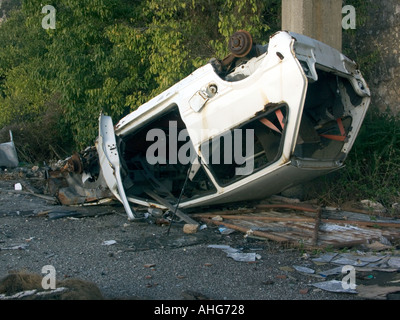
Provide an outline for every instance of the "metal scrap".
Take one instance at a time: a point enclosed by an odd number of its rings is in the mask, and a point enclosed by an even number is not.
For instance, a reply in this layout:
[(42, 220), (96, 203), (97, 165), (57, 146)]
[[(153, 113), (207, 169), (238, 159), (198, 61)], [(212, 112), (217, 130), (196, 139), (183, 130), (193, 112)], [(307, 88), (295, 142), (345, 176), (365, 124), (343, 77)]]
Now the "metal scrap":
[(229, 257), (235, 260), (235, 261), (244, 262), (253, 262), (259, 259), (261, 259), (261, 255), (257, 254), (254, 252), (242, 252), (242, 249), (236, 249), (231, 247), (227, 245), (210, 245), (207, 247), (211, 248), (220, 249), (224, 251), (227, 255), (227, 257)]
[(13, 139), (12, 131), (10, 129), (9, 133), (10, 137), (10, 141), (5, 143), (1, 143), (0, 146), (0, 167), (13, 168), (17, 167), (19, 163), (18, 157), (15, 145)]
[(320, 289), (332, 292), (341, 293), (346, 293), (357, 294), (357, 292), (355, 289), (347, 288), (345, 289), (342, 284), (342, 281), (334, 280), (330, 280), (332, 281), (318, 282), (311, 285), (313, 286)]
[(49, 176), (47, 181), (48, 185), (48, 190), (51, 195), (55, 196), (62, 205), (81, 205), (87, 203), (95, 203), (100, 200), (114, 197), (110, 190), (107, 188), (100, 171), (97, 153), (94, 147), (89, 147), (81, 153), (75, 153), (70, 157), (61, 162), (55, 170), (50, 170), (48, 173)]
[[(252, 214), (242, 215), (238, 214), (224, 215), (219, 215), (216, 213), (203, 213), (193, 214), (193, 217), (200, 218), (203, 222), (220, 226), (222, 225), (228, 228), (242, 232), (247, 236), (252, 235), (282, 243), (289, 243), (294, 246), (310, 248), (341, 247), (351, 247), (357, 245), (370, 243), (372, 241), (380, 241), (384, 239), (391, 241), (400, 239), (400, 220), (397, 219), (373, 221), (366, 221), (370, 218), (366, 214), (362, 221), (339, 219), (337, 212), (334, 219), (330, 219), (329, 210), (313, 216), (304, 216), (310, 212), (302, 212), (302, 214), (291, 212), (264, 211), (254, 210)], [(216, 216), (221, 217), (217, 221), (212, 218)]]

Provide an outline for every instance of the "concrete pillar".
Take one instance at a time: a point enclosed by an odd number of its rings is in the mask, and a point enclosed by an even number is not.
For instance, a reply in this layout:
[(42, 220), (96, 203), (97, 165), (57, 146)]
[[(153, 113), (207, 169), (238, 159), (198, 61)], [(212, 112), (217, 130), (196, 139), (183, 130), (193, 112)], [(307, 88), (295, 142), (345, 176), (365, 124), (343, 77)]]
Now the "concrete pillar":
[(291, 31), (308, 36), (325, 43), (341, 51), (342, 49), (342, 0), (282, 0), (282, 30)]

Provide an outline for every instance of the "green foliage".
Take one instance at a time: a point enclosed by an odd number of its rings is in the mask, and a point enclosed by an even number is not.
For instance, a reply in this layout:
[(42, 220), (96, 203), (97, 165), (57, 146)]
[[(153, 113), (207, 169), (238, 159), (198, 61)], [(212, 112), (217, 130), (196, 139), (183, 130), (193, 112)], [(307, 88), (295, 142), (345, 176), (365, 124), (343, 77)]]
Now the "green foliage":
[(256, 40), (268, 41), (269, 24), (264, 20), (271, 15), (271, 9), (279, 5), (279, 0), (210, 1), (206, 0), (177, 1), (155, 0), (60, 0), (53, 4), (56, 9), (56, 29), (43, 29), (40, 24), (45, 15), (41, 12), (43, 5), (40, 0), (23, 0), (21, 9), (6, 1), (9, 17), (0, 26), (0, 127), (14, 123), (39, 121), (48, 112), (49, 100), (56, 95), (60, 106), (58, 128), (65, 135), (72, 135), (76, 149), (92, 144), (97, 136), (99, 112), (103, 111), (117, 120), (192, 72), (213, 57), (223, 58), (227, 53), (227, 42), (230, 35), (241, 28), (251, 32)]
[(378, 47), (372, 48), (372, 49), (367, 46), (359, 47), (357, 39), (362, 39), (366, 30), (372, 24), (373, 24), (371, 12), (379, 12), (380, 2), (367, 1), (363, 0), (344, 0), (342, 5), (352, 5), (356, 11), (356, 29), (351, 29), (343, 30), (343, 53), (352, 59), (356, 61), (362, 71), (364, 77), (368, 82), (373, 81), (376, 70), (376, 66), (381, 59), (381, 55)]
[(13, 11), (7, 21), (1, 25), (0, 36), (0, 125), (3, 126), (11, 123), (36, 120), (42, 113), (45, 109), (45, 104), (51, 93), (47, 85), (50, 79), (46, 77), (42, 61), (42, 56), (46, 53), (47, 38), (40, 35), (41, 28), (38, 26), (33, 28), (29, 26), (29, 19), (26, 19), (22, 11)]
[(238, 30), (243, 29), (249, 31), (256, 40), (268, 41), (266, 31), (270, 29), (263, 19), (263, 14), (267, 7), (265, 1), (252, 0), (232, 1), (212, 1), (201, 0), (183, 1), (151, 0), (147, 2), (148, 6), (142, 11), (149, 21), (148, 28), (145, 32), (149, 39), (148, 43), (149, 61), (150, 65), (149, 72), (155, 78), (157, 85), (151, 96), (161, 92), (197, 68), (206, 63), (210, 58), (215, 57), (223, 58), (228, 54), (227, 43), (229, 36)]
[(399, 199), (400, 182), (399, 178), (400, 174), (400, 118), (388, 115), (390, 114), (379, 114), (371, 112), (366, 120), (358, 138), (357, 142), (350, 157), (346, 174), (343, 178), (349, 181), (354, 181), (357, 189), (361, 193), (386, 204), (394, 203), (396, 199)]

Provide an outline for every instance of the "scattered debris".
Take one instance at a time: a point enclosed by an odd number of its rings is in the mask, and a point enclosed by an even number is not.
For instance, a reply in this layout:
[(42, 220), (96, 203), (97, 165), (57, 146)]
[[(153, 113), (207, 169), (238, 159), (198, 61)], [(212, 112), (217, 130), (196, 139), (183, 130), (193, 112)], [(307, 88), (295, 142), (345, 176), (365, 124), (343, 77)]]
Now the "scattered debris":
[(316, 258), (313, 258), (312, 261), (316, 262), (327, 263), (331, 262), (333, 258), (334, 258), (339, 254), (334, 252), (332, 253), (325, 253), (320, 256)]
[(163, 210), (159, 208), (155, 208), (149, 207), (148, 209), (148, 213), (153, 216), (156, 217), (162, 217), (164, 212), (163, 211)]
[(396, 268), (400, 269), (400, 257), (391, 257), (387, 262), (388, 266), (392, 268)]
[(257, 260), (261, 259), (261, 255), (254, 253), (250, 253), (237, 252), (233, 253), (228, 253), (227, 256), (235, 260), (235, 261), (244, 262), (253, 262)]
[(56, 198), (55, 197), (49, 196), (42, 194), (36, 193), (31, 191), (27, 191), (15, 190), (16, 195), (17, 194), (30, 195), (43, 199), (47, 201), (51, 204), (58, 204), (58, 202)]
[(113, 245), (117, 243), (116, 240), (105, 240), (107, 241), (103, 241), (102, 244), (103, 245), (108, 246)]
[[(354, 252), (338, 253), (324, 253), (317, 257), (310, 259), (318, 266), (330, 265), (327, 270), (318, 270), (317, 275), (323, 277), (323, 281), (311, 284), (313, 286), (326, 291), (350, 293), (358, 294), (358, 297), (368, 299), (386, 299), (388, 294), (396, 292), (400, 292), (400, 287), (394, 287), (393, 284), (399, 282), (398, 272), (400, 269), (400, 257), (394, 254), (392, 249), (383, 254), (358, 250)], [(347, 289), (348, 285), (343, 288), (342, 283), (343, 277), (345, 276), (344, 267), (348, 270), (351, 265), (354, 269), (354, 287)], [(332, 268), (332, 264), (337, 266)]]
[(278, 270), (289, 272), (294, 272), (295, 270), (295, 269), (289, 266), (283, 266), (278, 268), (280, 269)]
[(367, 285), (360, 285), (358, 286), (357, 287), (357, 292), (359, 297), (362, 298), (372, 300), (370, 299), (377, 300), (386, 300), (388, 295), (388, 294), (400, 292), (400, 286), (387, 286), (371, 285), (365, 286)]
[(235, 232), (235, 230), (228, 228), (224, 226), (220, 226), (218, 229), (220, 233), (224, 235), (228, 235), (234, 232)]
[(3, 250), (23, 250), (27, 249), (28, 245), (29, 244), (21, 244), (17, 245), (13, 245), (9, 247), (0, 247), (0, 251)]
[(253, 262), (257, 260), (261, 259), (261, 255), (257, 254), (253, 252), (249, 253), (243, 253), (241, 249), (235, 249), (227, 245), (210, 245), (207, 247), (211, 248), (220, 249), (224, 251), (227, 255), (229, 257), (235, 260), (235, 261), (244, 262)]
[(53, 290), (41, 291), (35, 290), (37, 289), (19, 292), (13, 295), (9, 296), (8, 296), (4, 294), (0, 294), (0, 300), (13, 300), (25, 298), (31, 296), (36, 295), (36, 297), (42, 297), (44, 298), (46, 296), (58, 294), (67, 290), (67, 288), (63, 287), (59, 288), (57, 288)]
[(345, 253), (341, 254), (336, 258), (332, 260), (332, 263), (342, 265), (350, 265), (358, 267), (362, 267), (368, 265), (373, 266), (377, 266), (381, 264), (382, 264), (382, 260), (388, 256), (384, 255), (380, 256), (372, 255), (367, 255), (363, 253), (360, 252), (360, 254)]
[(346, 293), (357, 294), (357, 291), (354, 289), (348, 288), (344, 288), (343, 285), (342, 281), (335, 280), (331, 280), (331, 281), (320, 282), (314, 283), (311, 285), (313, 286), (320, 289), (332, 292), (341, 293)]
[(71, 217), (77, 217), (81, 216), (79, 212), (75, 211), (67, 210), (53, 210), (49, 212), (48, 211), (48, 215), (49, 219), (53, 220), (62, 218)]
[[(400, 258), (395, 256), (391, 257), (390, 254), (373, 254), (360, 251), (355, 252), (357, 253), (348, 253), (324, 254), (317, 258), (313, 258), (312, 261), (317, 263), (321, 262), (339, 265), (343, 266), (347, 265), (354, 266), (356, 270), (363, 271), (373, 270), (390, 272), (397, 271), (400, 267)], [(320, 274), (325, 276), (338, 273), (334, 271), (339, 271), (339, 268), (323, 271)]]
[[(262, 210), (267, 207), (256, 206), (252, 213), (244, 215), (238, 214), (198, 213), (191, 216), (200, 219), (204, 222), (243, 232), (247, 236), (251, 235), (266, 239), (289, 244), (294, 246), (307, 248), (350, 247), (361, 245), (367, 245), (377, 241), (389, 244), (393, 241), (400, 239), (400, 219), (395, 219), (372, 217), (366, 214), (326, 210), (319, 208), (307, 207), (301, 204), (296, 204), (294, 208), (292, 205), (268, 205), (269, 211)], [(280, 211), (272, 210), (276, 208)]]
[(343, 267), (337, 267), (327, 270), (323, 271), (322, 270), (319, 274), (324, 277), (327, 277), (333, 275), (338, 275), (342, 273)]
[(17, 191), (22, 191), (22, 187), (21, 183), (16, 183), (14, 186), (14, 190)]
[(315, 272), (315, 270), (307, 267), (299, 266), (293, 266), (293, 268), (299, 272), (309, 274), (314, 274)]
[(47, 186), (48, 193), (56, 197), (62, 205), (81, 205), (87, 203), (94, 203), (100, 200), (110, 198), (114, 198), (114, 196), (107, 187), (99, 167), (98, 156), (94, 147), (89, 147), (80, 153), (76, 153), (64, 160), (59, 162), (46, 172), (48, 176), (47, 180), (48, 188)]
[(179, 209), (178, 209), (171, 204), (166, 200), (161, 197), (154, 192), (150, 190), (146, 190), (145, 192), (151, 197), (167, 208), (173, 212), (180, 218), (186, 222), (186, 223), (194, 226), (195, 225), (199, 226), (199, 223), (184, 213)]
[(13, 136), (11, 130), (9, 132), (10, 138), (10, 142), (2, 143), (0, 145), (0, 167), (10, 168), (14, 168), (18, 166), (19, 164), (17, 153), (13, 139)]

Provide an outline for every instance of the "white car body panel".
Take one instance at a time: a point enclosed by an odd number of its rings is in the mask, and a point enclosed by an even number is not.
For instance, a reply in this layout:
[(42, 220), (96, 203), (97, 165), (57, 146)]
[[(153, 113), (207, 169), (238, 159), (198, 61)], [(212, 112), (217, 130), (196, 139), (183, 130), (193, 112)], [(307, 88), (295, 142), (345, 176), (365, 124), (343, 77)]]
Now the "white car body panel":
[[(136, 153), (128, 147), (135, 145), (136, 135), (143, 130), (149, 130), (156, 119), (168, 118), (168, 112), (177, 111), (189, 135), (195, 151), (201, 160), (205, 158), (200, 147), (216, 137), (247, 124), (251, 127), (261, 115), (272, 118), (271, 114), (281, 109), (286, 116), (279, 148), (275, 151), (277, 156), (274, 160), (261, 166), (251, 174), (239, 178), (234, 176), (229, 183), (222, 183), (214, 172), (212, 167), (202, 160), (202, 168), (213, 190), (200, 195), (189, 196), (182, 200), (178, 207), (185, 208), (231, 202), (261, 199), (302, 182), (341, 168), (345, 159), (353, 144), (358, 133), (370, 102), (370, 92), (355, 63), (336, 50), (322, 43), (302, 35), (282, 31), (271, 37), (267, 52), (251, 59), (234, 70), (233, 74), (245, 75), (244, 79), (237, 81), (228, 81), (215, 72), (213, 65), (208, 64), (196, 70), (190, 75), (122, 119), (115, 126), (115, 136), (127, 142), (126, 154), (131, 158)], [(314, 87), (319, 82), (326, 81), (327, 87), (337, 81), (336, 94), (340, 102), (335, 101), (333, 113), (341, 113), (337, 121), (341, 131), (346, 130), (346, 136), (340, 142), (331, 144), (339, 151), (330, 153), (329, 148), (330, 141), (324, 140), (325, 146), (320, 150), (317, 143), (311, 143), (311, 151), (303, 151), (299, 145), (303, 143), (299, 135), (303, 117), (313, 118), (314, 109), (319, 112), (324, 111), (321, 102), (316, 108), (306, 101), (309, 87)], [(141, 205), (165, 208), (160, 204), (144, 196), (137, 187), (134, 192), (125, 191), (117, 159), (126, 157), (117, 148), (113, 152), (120, 152), (118, 157), (107, 148), (105, 140), (112, 140), (108, 131), (107, 138), (101, 128), (97, 145), (102, 171), (109, 188), (124, 205), (129, 217), (133, 217), (127, 201)], [(320, 134), (320, 128), (334, 120), (329, 111), (321, 124), (307, 127), (308, 130), (316, 130), (320, 136), (335, 137)], [(128, 170), (133, 172), (133, 185), (140, 185), (139, 180), (135, 181), (138, 171), (128, 164)], [(218, 89), (211, 95), (207, 91), (212, 86)], [(307, 117), (303, 115), (307, 108)]]

